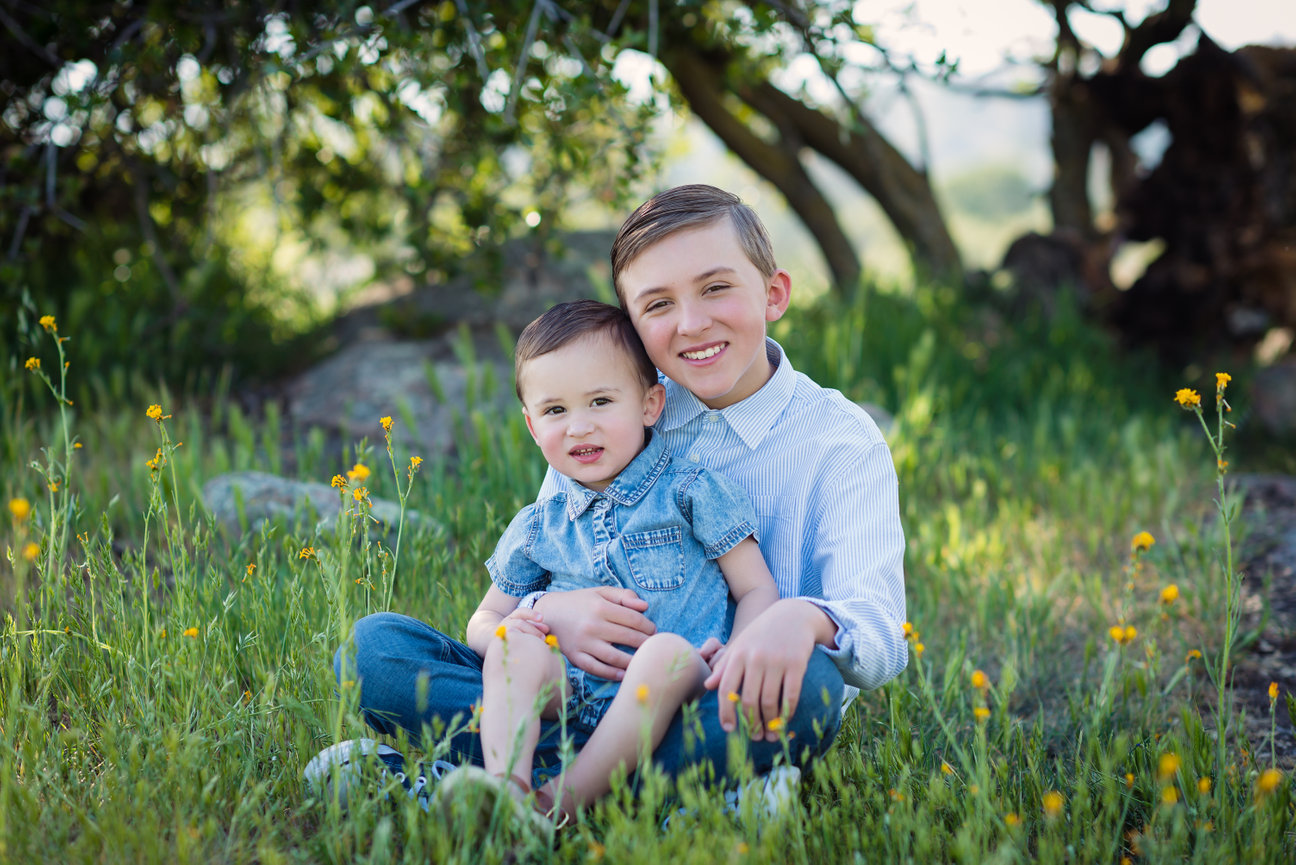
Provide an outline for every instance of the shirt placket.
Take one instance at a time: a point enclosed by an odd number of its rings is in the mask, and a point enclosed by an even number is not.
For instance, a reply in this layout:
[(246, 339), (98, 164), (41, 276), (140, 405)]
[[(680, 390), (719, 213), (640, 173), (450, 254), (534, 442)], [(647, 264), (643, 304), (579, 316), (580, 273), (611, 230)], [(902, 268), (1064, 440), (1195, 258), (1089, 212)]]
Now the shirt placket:
[(689, 461), (706, 465), (711, 464), (708, 458), (718, 448), (724, 433), (724, 426), (722, 414), (717, 410), (708, 410), (702, 414), (698, 432), (693, 441), (687, 455)]
[(608, 546), (615, 537), (615, 529), (612, 519), (612, 502), (607, 498), (600, 496), (591, 504), (593, 536), (593, 563), (596, 573), (605, 584), (616, 585), (617, 581), (608, 561)]

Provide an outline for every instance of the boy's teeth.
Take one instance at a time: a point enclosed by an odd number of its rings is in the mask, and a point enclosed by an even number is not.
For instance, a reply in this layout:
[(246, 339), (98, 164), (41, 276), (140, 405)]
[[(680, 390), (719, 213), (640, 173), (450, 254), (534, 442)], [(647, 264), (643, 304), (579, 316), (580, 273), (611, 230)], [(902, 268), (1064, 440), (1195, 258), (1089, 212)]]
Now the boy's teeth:
[(725, 347), (722, 345), (717, 345), (704, 350), (692, 352), (682, 352), (683, 356), (687, 359), (693, 359), (697, 360), (709, 358), (719, 353)]

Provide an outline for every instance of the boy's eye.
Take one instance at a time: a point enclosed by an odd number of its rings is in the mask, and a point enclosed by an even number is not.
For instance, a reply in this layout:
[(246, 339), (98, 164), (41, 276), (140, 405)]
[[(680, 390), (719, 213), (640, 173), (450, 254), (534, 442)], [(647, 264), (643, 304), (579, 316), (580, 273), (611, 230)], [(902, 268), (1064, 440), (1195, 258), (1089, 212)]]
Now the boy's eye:
[(593, 399), (592, 405), (597, 406), (602, 406), (611, 404), (614, 401), (608, 397), (598, 397)]
[(664, 300), (656, 300), (651, 303), (645, 308), (645, 312), (650, 312), (659, 311), (667, 306), (668, 302)]
[(542, 415), (557, 415), (562, 413), (566, 410), (560, 406), (549, 406), (543, 410)]
[(721, 290), (729, 286), (726, 284), (713, 284), (708, 286), (704, 289), (704, 293), (709, 293), (714, 291)]

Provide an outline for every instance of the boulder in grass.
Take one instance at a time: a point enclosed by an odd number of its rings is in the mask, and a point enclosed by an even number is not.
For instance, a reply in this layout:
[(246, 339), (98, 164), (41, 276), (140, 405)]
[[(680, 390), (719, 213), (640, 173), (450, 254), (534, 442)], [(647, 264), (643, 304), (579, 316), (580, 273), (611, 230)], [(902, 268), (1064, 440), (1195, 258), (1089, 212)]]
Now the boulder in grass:
[[(230, 536), (239, 536), (244, 530), (255, 531), (268, 522), (281, 521), (287, 524), (309, 524), (321, 532), (331, 532), (336, 523), (343, 501), (350, 505), (350, 497), (343, 498), (338, 490), (324, 483), (294, 480), (267, 473), (249, 471), (223, 474), (205, 482), (202, 491), (203, 503)], [(400, 503), (372, 497), (372, 514), (379, 522), (371, 528), (371, 534), (394, 541), (400, 517)], [(426, 528), (435, 524), (415, 511), (406, 510), (405, 526)]]
[(349, 438), (381, 439), (380, 417), (390, 416), (413, 425), (400, 430), (402, 445), (423, 456), (452, 453), (455, 442), (455, 419), (478, 407), (502, 415), (515, 410), (511, 366), (498, 357), (468, 365), (441, 356), (449, 350), (437, 341), (418, 342), (379, 342), (352, 344), (300, 376), (290, 387), (289, 414), (298, 425), (336, 429)]

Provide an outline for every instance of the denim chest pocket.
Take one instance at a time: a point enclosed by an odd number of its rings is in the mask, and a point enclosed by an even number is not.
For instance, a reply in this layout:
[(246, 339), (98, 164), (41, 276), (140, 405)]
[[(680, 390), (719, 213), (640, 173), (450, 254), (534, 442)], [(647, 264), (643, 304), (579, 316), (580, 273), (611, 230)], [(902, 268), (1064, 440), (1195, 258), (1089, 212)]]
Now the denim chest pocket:
[(680, 527), (675, 526), (649, 531), (624, 534), (621, 539), (633, 580), (640, 588), (651, 591), (659, 591), (679, 588), (684, 583), (684, 558), (682, 532)]

